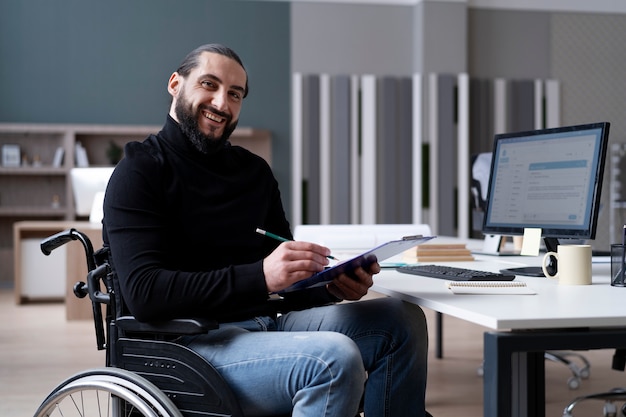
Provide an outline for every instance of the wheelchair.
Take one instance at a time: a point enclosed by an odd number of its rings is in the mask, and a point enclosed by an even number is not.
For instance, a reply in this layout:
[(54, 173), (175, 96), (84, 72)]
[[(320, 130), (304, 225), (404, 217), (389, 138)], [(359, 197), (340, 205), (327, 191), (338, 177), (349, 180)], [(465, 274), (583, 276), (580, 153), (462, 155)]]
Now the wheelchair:
[(35, 413), (35, 417), (73, 416), (126, 417), (134, 416), (157, 417), (243, 417), (242, 411), (231, 389), (212, 365), (192, 350), (174, 342), (179, 336), (205, 333), (220, 326), (217, 321), (205, 319), (177, 319), (155, 323), (143, 323), (124, 313), (123, 301), (117, 288), (117, 282), (108, 262), (108, 250), (104, 248), (95, 252), (89, 238), (83, 233), (75, 229), (68, 229), (47, 238), (41, 243), (41, 251), (48, 256), (54, 249), (77, 239), (84, 246), (88, 269), (87, 282), (77, 282), (72, 290), (79, 299), (89, 296), (92, 306), (96, 337), (97, 349), (105, 351), (106, 362), (105, 367), (83, 371), (70, 377), (58, 385), (44, 400)]

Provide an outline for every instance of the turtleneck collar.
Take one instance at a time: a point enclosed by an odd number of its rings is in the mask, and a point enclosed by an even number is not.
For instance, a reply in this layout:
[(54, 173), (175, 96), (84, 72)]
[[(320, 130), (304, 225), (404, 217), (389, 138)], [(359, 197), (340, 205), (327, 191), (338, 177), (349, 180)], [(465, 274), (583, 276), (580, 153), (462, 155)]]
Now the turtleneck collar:
[(218, 148), (207, 154), (201, 152), (194, 146), (186, 135), (185, 135), (180, 127), (179, 123), (168, 114), (165, 125), (159, 134), (160, 138), (164, 139), (167, 144), (177, 150), (186, 154), (195, 159), (203, 160), (222, 153), (223, 150), (231, 146), (230, 142), (226, 141), (223, 147)]

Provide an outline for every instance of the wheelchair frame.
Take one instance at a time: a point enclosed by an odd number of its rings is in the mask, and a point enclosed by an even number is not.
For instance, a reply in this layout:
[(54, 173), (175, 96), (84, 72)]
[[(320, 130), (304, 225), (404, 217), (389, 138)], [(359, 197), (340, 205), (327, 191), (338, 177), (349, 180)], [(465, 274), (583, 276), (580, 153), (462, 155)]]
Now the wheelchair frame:
[[(160, 417), (194, 417), (219, 416), (244, 417), (231, 389), (211, 364), (192, 350), (172, 341), (179, 336), (205, 333), (220, 326), (216, 321), (203, 319), (178, 319), (155, 323), (143, 323), (130, 316), (121, 314), (122, 299), (117, 291), (115, 278), (108, 261), (108, 250), (104, 248), (95, 253), (90, 240), (84, 233), (72, 228), (46, 238), (41, 244), (41, 251), (48, 256), (53, 250), (74, 240), (80, 241), (84, 247), (88, 269), (87, 283), (77, 281), (72, 290), (79, 299), (89, 296), (91, 302), (98, 350), (106, 350), (106, 367), (83, 371), (70, 377), (58, 385), (44, 400), (35, 413), (35, 417), (74, 416), (95, 415), (117, 417), (133, 416)], [(105, 310), (104, 318), (102, 313), (103, 305)]]

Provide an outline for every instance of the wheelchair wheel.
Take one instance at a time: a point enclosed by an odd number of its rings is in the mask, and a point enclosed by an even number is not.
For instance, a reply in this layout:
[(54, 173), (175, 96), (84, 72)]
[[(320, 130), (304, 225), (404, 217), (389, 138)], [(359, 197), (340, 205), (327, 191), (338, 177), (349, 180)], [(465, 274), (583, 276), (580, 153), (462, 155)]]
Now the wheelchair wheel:
[(33, 417), (83, 417), (88, 416), (111, 417), (183, 417), (180, 412), (167, 396), (154, 385), (138, 375), (122, 369), (112, 368), (99, 368), (79, 373), (67, 379), (54, 389), (42, 403)]

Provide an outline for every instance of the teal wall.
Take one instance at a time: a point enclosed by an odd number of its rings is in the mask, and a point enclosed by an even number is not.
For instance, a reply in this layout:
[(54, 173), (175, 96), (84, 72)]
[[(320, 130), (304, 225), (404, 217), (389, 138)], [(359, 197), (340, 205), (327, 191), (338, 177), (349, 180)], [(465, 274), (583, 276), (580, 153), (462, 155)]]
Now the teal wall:
[(272, 130), (274, 170), (281, 185), (285, 205), (289, 206), (290, 101), (290, 4), (285, 2), (214, 0), (11, 0), (0, 2), (0, 122), (42, 123), (145, 124), (162, 125), (170, 104), (165, 84), (186, 53), (203, 43), (216, 42), (228, 45), (239, 53), (249, 73), (250, 93), (245, 102), (239, 125)]

